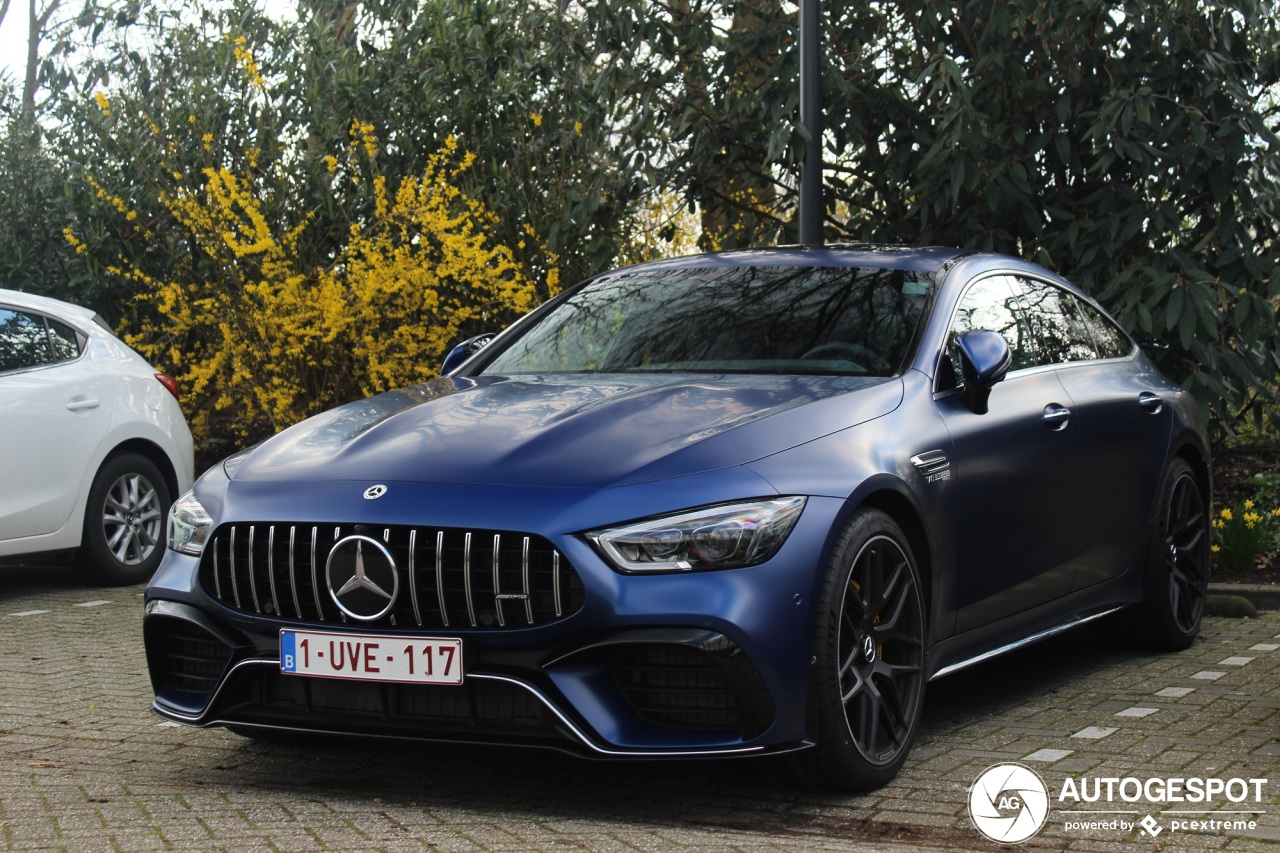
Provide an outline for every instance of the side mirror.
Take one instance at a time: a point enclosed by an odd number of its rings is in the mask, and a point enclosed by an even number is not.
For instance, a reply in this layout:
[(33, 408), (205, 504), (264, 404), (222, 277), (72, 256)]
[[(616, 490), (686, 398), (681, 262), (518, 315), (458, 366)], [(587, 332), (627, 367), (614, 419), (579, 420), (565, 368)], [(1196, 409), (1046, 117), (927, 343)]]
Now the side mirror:
[(961, 363), (964, 385), (964, 395), (966, 403), (975, 414), (987, 414), (988, 402), (992, 388), (1005, 377), (1012, 363), (1012, 355), (1007, 342), (1003, 336), (995, 332), (986, 330), (972, 330), (959, 335), (954, 342)]
[(496, 333), (489, 332), (469, 338), (456, 346), (447, 354), (442, 364), (441, 375), (448, 375), (459, 367), (472, 356), (482, 349), (496, 337)]

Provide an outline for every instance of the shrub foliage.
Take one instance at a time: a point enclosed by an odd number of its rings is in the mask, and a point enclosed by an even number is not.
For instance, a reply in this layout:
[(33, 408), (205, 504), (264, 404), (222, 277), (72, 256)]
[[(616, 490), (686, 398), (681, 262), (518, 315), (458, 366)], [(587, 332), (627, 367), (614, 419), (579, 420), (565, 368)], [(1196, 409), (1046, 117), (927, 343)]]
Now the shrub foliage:
[[(490, 241), (497, 217), (457, 188), (462, 175), (475, 164), (474, 155), (461, 153), (452, 137), (429, 159), (421, 176), (402, 178), (393, 193), (378, 170), (375, 128), (357, 120), (345, 158), (331, 161), (335, 193), (368, 195), (374, 216), (349, 225), (347, 241), (324, 269), (309, 266), (298, 245), (311, 217), (274, 225), (267, 221), (252, 163), (238, 174), (227, 168), (206, 168), (197, 187), (180, 184), (160, 195), (161, 202), (187, 237), (191, 253), (163, 280), (126, 261), (108, 271), (139, 284), (134, 326), (126, 341), (156, 362), (168, 364), (189, 391), (192, 429), (205, 451), (248, 443), (341, 402), (431, 378), (453, 343), (478, 328), (501, 328), (537, 305), (540, 290), (507, 248)], [(552, 267), (543, 288), (557, 289), (558, 271)]]
[[(249, 0), (89, 0), (80, 15), (48, 30), (35, 117), (12, 121), (0, 143), (0, 202), (11, 231), (0, 235), (0, 272), (15, 284), (92, 304), (165, 367), (179, 366), (198, 391), (195, 418), (207, 444), (247, 441), (319, 406), (430, 374), (448, 335), (497, 325), (554, 290), (558, 273), (574, 281), (612, 264), (690, 244), (684, 227), (696, 211), (703, 248), (728, 248), (794, 241), (797, 175), (806, 131), (798, 126), (796, 9), (778, 0), (384, 0), (301, 0), (293, 16), (273, 20)], [(1137, 337), (1162, 343), (1161, 365), (1193, 390), (1223, 434), (1248, 417), (1280, 419), (1280, 138), (1280, 0), (1060, 0), (835, 0), (823, 3), (827, 239), (949, 245), (1027, 255), (1077, 281), (1099, 297)], [(443, 234), (470, 247), (471, 267), (455, 269)], [(0, 81), (0, 107), (20, 116), (15, 88)], [(465, 239), (445, 212), (471, 223)]]

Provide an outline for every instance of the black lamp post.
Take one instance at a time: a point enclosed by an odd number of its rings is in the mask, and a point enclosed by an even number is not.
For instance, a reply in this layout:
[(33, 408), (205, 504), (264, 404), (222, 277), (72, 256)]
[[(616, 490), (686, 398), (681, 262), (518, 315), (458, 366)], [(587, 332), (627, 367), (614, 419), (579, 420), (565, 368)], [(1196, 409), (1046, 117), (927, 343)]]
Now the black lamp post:
[(820, 53), (821, 32), (818, 0), (800, 0), (800, 118), (809, 135), (801, 170), (799, 193), (799, 239), (801, 244), (811, 247), (823, 246), (823, 221), (824, 217), (822, 139), (823, 128)]

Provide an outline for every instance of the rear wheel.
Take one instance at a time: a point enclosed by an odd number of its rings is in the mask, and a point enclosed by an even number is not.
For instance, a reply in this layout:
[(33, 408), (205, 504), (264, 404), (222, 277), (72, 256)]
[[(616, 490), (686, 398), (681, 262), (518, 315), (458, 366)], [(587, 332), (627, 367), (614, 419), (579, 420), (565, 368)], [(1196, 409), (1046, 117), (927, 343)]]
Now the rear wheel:
[(845, 790), (870, 790), (894, 779), (909, 753), (917, 731), (924, 694), (925, 624), (922, 584), (906, 535), (889, 516), (875, 509), (861, 509), (847, 524), (829, 562), (816, 624), (815, 665), (810, 679), (808, 725), (815, 747), (793, 755), (791, 761), (796, 774), (815, 787)]
[(1204, 611), (1210, 561), (1210, 523), (1202, 490), (1191, 466), (1184, 459), (1173, 459), (1165, 475), (1147, 556), (1144, 578), (1144, 601), (1137, 606), (1134, 626), (1142, 643), (1153, 648), (1175, 650), (1188, 648), (1198, 633)]
[(133, 453), (123, 453), (107, 461), (99, 471), (92, 484), (86, 504), (82, 542), (77, 557), (78, 568), (92, 581), (110, 585), (129, 585), (147, 581), (154, 573), (162, 558), (165, 515), (171, 502), (169, 490), (159, 468), (146, 457)]

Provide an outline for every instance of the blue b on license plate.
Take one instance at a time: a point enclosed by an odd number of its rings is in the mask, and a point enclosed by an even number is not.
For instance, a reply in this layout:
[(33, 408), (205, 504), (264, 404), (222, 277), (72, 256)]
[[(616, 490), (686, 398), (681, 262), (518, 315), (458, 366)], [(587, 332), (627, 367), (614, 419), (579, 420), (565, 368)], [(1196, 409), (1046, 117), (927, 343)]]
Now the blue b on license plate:
[(304, 631), (281, 629), (280, 634), (280, 670), (285, 674), (386, 682), (455, 685), (463, 683), (462, 640), (450, 638), (416, 638), (403, 636)]

